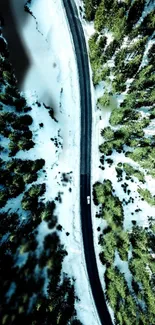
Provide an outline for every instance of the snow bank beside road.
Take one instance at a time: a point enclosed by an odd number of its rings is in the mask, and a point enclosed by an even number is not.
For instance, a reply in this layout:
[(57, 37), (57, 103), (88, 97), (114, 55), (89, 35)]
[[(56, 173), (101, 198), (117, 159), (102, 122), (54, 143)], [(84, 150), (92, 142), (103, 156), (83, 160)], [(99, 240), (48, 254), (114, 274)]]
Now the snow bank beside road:
[[(17, 158), (28, 159), (34, 159), (41, 158), (45, 159), (45, 164), (44, 171), (40, 173), (37, 182), (44, 183), (45, 181), (47, 190), (43, 197), (44, 201), (52, 200), (60, 193), (60, 200), (57, 200), (56, 214), (62, 227), (60, 234), (61, 239), (68, 253), (63, 264), (63, 272), (76, 279), (75, 284), (76, 293), (80, 301), (76, 303), (77, 315), (84, 325), (98, 325), (98, 320), (89, 285), (89, 281), (87, 276), (83, 251), (79, 205), (79, 169), (80, 147), (80, 102), (78, 76), (75, 56), (70, 33), (66, 19), (62, 1), (48, 0), (33, 0), (30, 8), (34, 17), (27, 13), (23, 13), (23, 9), (24, 1), (13, 0), (13, 9), (17, 25), (26, 50), (29, 54), (31, 63), (29, 67), (22, 85), (22, 90), (32, 108), (31, 114), (33, 121), (31, 128), (35, 145), (31, 150), (17, 152)], [(54, 108), (56, 118), (58, 123), (51, 119), (44, 104)], [(43, 223), (44, 229), (40, 232), (41, 242), (48, 231), (47, 226)], [(21, 15), (27, 15), (26, 23), (22, 25)], [(67, 177), (68, 183), (63, 179)], [(53, 139), (57, 140), (57, 146)]]

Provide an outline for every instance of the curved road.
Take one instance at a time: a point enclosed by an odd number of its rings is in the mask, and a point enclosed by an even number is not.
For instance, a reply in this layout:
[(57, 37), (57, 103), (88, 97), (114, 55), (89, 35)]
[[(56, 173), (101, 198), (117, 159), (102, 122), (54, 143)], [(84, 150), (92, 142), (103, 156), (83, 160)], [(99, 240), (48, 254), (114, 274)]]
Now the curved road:
[(100, 320), (102, 325), (113, 325), (107, 307), (98, 272), (95, 254), (93, 238), (92, 222), (91, 215), (91, 204), (87, 206), (87, 196), (91, 196), (91, 140), (92, 130), (91, 126), (92, 122), (92, 109), (91, 96), (90, 79), (89, 70), (88, 57), (84, 34), (81, 23), (78, 17), (78, 12), (73, 0), (63, 0), (63, 2), (70, 27), (73, 39), (76, 54), (79, 77), (80, 92), (81, 100), (81, 142), (80, 165), (80, 195), (81, 217), (81, 222), (82, 228), (85, 257), (89, 279), (94, 299)]

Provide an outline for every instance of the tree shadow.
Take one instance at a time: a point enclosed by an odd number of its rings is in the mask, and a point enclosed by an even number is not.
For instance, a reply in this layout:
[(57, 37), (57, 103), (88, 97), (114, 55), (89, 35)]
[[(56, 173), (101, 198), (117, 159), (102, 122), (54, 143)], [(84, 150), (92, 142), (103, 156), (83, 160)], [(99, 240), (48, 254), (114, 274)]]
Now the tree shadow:
[[(0, 0), (0, 17), (2, 24), (3, 30), (3, 34), (6, 39), (8, 43), (8, 47), (10, 54), (10, 61), (12, 64), (13, 68), (15, 71), (16, 76), (18, 83), (18, 87), (20, 88), (27, 72), (31, 63), (30, 64), (30, 59), (27, 51), (19, 32), (17, 23), (16, 23), (13, 11), (13, 4), (12, 0)], [(22, 4), (23, 8), (23, 14), (20, 10), (18, 14), (22, 15), (22, 22), (23, 26), (25, 25), (27, 20), (29, 16), (27, 15), (29, 14), (24, 11), (25, 0), (20, 0), (20, 7)], [(19, 2), (18, 0), (15, 1)]]

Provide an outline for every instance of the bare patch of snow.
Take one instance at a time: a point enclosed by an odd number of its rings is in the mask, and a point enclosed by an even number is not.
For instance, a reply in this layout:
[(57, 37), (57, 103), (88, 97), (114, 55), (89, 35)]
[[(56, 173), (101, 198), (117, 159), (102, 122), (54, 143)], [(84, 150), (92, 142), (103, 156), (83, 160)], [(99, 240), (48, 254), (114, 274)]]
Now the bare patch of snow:
[(132, 280), (133, 276), (129, 269), (128, 265), (128, 261), (125, 261), (121, 260), (120, 256), (119, 255), (117, 249), (115, 252), (115, 257), (114, 266), (117, 266), (120, 272), (123, 273), (129, 289), (131, 293), (133, 291), (132, 286)]

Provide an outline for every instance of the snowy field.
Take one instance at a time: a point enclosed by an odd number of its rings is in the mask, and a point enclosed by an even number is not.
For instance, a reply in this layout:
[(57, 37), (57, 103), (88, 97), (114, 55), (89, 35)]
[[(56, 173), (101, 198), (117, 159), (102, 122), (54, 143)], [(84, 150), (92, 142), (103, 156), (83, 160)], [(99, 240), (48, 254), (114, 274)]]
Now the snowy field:
[[(59, 195), (60, 201), (57, 202), (56, 213), (59, 223), (62, 227), (62, 231), (59, 232), (61, 239), (68, 253), (63, 262), (63, 272), (76, 279), (75, 284), (75, 288), (77, 296), (80, 300), (76, 303), (77, 316), (84, 325), (95, 325), (99, 324), (98, 316), (95, 308), (87, 275), (84, 257), (82, 239), (79, 208), (79, 169), (80, 147), (80, 100), (77, 67), (76, 60), (71, 35), (69, 30), (64, 8), (61, 0), (32, 0), (30, 9), (34, 15), (22, 11), (25, 1), (12, 0), (13, 10), (18, 29), (31, 63), (27, 72), (21, 88), (22, 91), (32, 109), (30, 113), (33, 119), (33, 123), (30, 128), (33, 133), (33, 140), (36, 146), (28, 151), (19, 151), (15, 157), (18, 158), (34, 160), (40, 158), (45, 159), (45, 164), (43, 172), (39, 172), (38, 180), (33, 183), (46, 183), (46, 192), (43, 197), (44, 202), (52, 200)], [(42, 243), (44, 237), (50, 232), (44, 220), (39, 227), (38, 241)], [(9, 201), (3, 210), (10, 208), (11, 211), (15, 210), (21, 197)], [(50, 117), (48, 111), (47, 106), (54, 109), (55, 120)], [(27, 15), (26, 23), (23, 24), (22, 16)]]

